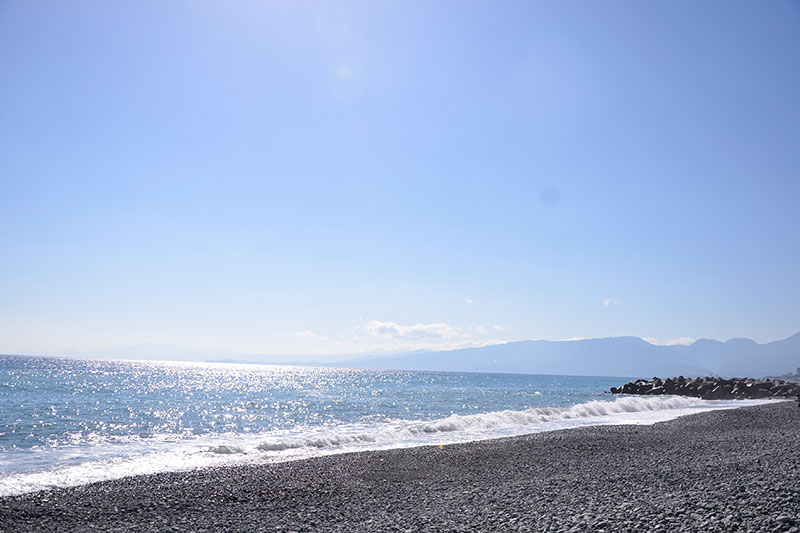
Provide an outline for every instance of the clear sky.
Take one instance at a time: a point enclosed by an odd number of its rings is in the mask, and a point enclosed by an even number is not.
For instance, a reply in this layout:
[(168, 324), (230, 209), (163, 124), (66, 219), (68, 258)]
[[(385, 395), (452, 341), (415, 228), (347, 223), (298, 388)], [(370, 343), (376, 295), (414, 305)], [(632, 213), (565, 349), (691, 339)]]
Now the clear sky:
[(345, 353), (475, 345), (506, 340), (632, 335), (655, 339), (751, 337), (762, 343), (800, 332), (800, 2), (771, 1), (582, 2), (440, 1), (357, 2), (39, 2), (4, 0), (0, 10), (0, 353), (86, 350), (143, 343), (176, 343), (254, 353)]

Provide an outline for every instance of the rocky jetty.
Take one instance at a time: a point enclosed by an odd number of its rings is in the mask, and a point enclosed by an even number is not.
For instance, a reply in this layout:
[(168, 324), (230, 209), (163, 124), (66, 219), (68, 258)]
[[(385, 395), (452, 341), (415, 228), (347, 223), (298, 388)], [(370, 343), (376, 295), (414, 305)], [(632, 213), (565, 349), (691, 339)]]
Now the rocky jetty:
[(656, 395), (669, 394), (694, 397), (705, 399), (754, 399), (777, 398), (790, 398), (800, 394), (800, 383), (777, 378), (754, 379), (750, 378), (733, 378), (727, 379), (716, 377), (706, 377), (688, 378), (680, 377), (662, 379), (655, 376), (652, 380), (641, 379), (629, 382), (620, 387), (612, 387), (609, 392), (616, 394)]

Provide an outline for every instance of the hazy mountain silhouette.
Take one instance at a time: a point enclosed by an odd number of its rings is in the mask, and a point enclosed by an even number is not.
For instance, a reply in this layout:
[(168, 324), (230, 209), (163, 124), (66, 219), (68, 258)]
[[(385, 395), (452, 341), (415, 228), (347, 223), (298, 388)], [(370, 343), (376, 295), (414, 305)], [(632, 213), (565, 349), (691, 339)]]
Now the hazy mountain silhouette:
[(295, 356), (243, 354), (231, 351), (174, 344), (145, 344), (80, 352), (68, 350), (38, 355), (54, 355), (70, 357), (149, 359), (250, 363), (318, 365), (359, 368), (517, 373), (633, 377), (714, 375), (748, 377), (775, 376), (795, 371), (800, 365), (800, 333), (785, 339), (760, 345), (751, 339), (735, 338), (724, 342), (708, 339), (701, 339), (688, 346), (664, 346), (651, 344), (638, 337), (616, 337), (567, 341), (520, 341), (497, 345), (448, 351), (418, 351), (389, 356), (327, 355), (308, 355), (303, 363)]
[(427, 352), (364, 358), (341, 365), (384, 369), (433, 370), (491, 372), (641, 377), (687, 375), (734, 375), (755, 377), (784, 374), (800, 367), (800, 333), (783, 340), (762, 344), (749, 339), (732, 339), (725, 342), (702, 339), (688, 346), (663, 346), (651, 344), (637, 337), (619, 337), (566, 341), (522, 341), (478, 348), (471, 348), (440, 352)]
[(365, 358), (358, 361), (358, 365), (369, 368), (391, 368), (415, 370), (437, 370), (544, 374), (643, 377), (672, 374), (696, 375), (713, 373), (709, 368), (682, 361), (674, 361), (677, 355), (670, 347), (653, 345), (637, 337), (617, 337), (568, 341), (548, 341), (544, 340), (511, 342), (506, 344), (441, 352), (406, 354), (390, 357)]
[(795, 371), (800, 365), (800, 332), (785, 339), (762, 344), (758, 344), (750, 339), (739, 338), (731, 339), (725, 342), (707, 339), (701, 339), (688, 346), (672, 347), (682, 361), (700, 363), (723, 375), (751, 376), (778, 375)]

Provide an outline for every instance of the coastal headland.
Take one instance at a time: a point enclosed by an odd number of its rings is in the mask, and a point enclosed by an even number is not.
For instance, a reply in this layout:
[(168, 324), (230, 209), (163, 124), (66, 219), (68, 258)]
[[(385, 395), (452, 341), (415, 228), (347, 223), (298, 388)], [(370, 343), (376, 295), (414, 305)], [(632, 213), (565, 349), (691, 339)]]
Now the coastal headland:
[(382, 531), (653, 531), (798, 531), (800, 527), (800, 410), (794, 402), (783, 401), (752, 407), (701, 413), (647, 426), (597, 426), (440, 447), (425, 447), (346, 454), (278, 464), (229, 467), (124, 478), (67, 489), (56, 489), (0, 499), (0, 531)]

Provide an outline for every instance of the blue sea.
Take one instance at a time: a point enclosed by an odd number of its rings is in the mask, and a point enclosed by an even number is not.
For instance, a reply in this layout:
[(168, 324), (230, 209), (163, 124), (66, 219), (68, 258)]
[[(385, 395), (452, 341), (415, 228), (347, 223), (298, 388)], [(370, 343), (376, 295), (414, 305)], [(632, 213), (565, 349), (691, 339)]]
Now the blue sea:
[(134, 475), (230, 464), (276, 462), (346, 452), (418, 446), (434, 446), (597, 424), (647, 424), (705, 410), (743, 406), (755, 402), (713, 402), (674, 396), (646, 397), (612, 396), (604, 392), (627, 381), (623, 378), (366, 370), (289, 366), (200, 363), (87, 360), (33, 357), (0, 356), (0, 497), (56, 487), (65, 487)]

